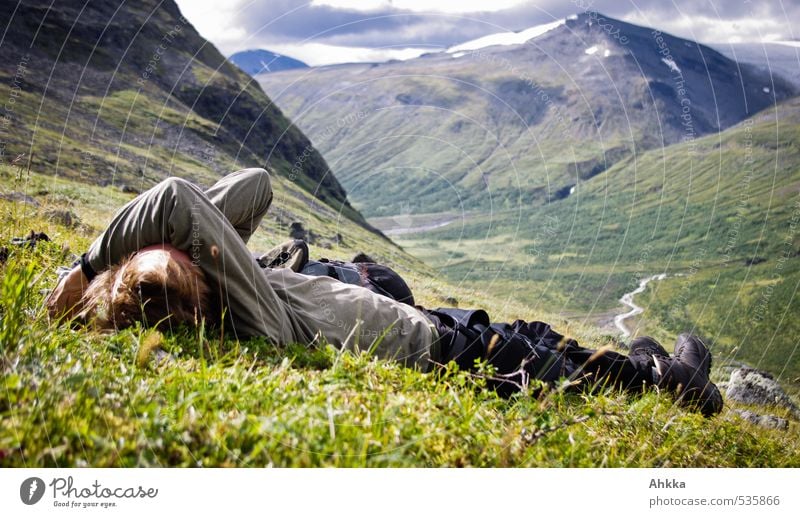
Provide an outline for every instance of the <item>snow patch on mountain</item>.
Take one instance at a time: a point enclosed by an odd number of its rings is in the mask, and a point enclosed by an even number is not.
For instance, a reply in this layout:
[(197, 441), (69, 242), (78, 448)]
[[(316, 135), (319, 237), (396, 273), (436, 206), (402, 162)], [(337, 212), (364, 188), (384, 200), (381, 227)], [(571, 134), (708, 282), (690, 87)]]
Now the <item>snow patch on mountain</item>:
[(661, 58), (661, 61), (667, 65), (673, 72), (681, 74), (681, 70), (675, 62), (671, 57), (667, 58)]
[(564, 24), (566, 20), (562, 19), (550, 23), (536, 26), (517, 32), (508, 32), (492, 34), (448, 48), (446, 52), (453, 53), (463, 51), (475, 50), (488, 47), (502, 45), (504, 46), (521, 44), (531, 39), (539, 36)]

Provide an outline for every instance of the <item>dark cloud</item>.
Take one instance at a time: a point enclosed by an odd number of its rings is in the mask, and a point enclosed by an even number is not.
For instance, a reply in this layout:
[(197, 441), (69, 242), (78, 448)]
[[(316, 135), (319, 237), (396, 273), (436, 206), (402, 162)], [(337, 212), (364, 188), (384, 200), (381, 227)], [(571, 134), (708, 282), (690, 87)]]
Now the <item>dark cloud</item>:
[(731, 30), (736, 30), (735, 24), (763, 20), (766, 26), (779, 27), (787, 39), (794, 22), (800, 18), (800, 0), (783, 1), (779, 0), (686, 0), (673, 2), (661, 0), (620, 1), (616, 0), (548, 0), (532, 1), (503, 11), (460, 15), (439, 13), (424, 14), (394, 9), (366, 12), (312, 5), (306, 0), (271, 0), (267, 2), (252, 2), (239, 12), (233, 22), (246, 30), (252, 44), (267, 46), (271, 43), (295, 43), (305, 40), (334, 45), (365, 47), (408, 46), (448, 46), (495, 32), (518, 30), (564, 17), (584, 10), (588, 6), (611, 17), (634, 20), (651, 26), (673, 30), (677, 35), (706, 41), (710, 38), (719, 37), (718, 33), (697, 34), (694, 29), (702, 26), (692, 23), (691, 17), (704, 17), (731, 23)]
[(253, 4), (240, 12), (235, 22), (256, 39), (266, 42), (296, 42), (308, 39), (321, 43), (349, 46), (371, 47), (401, 45), (407, 46), (420, 45), (448, 45), (501, 30), (494, 26), (482, 16), (471, 19), (466, 17), (439, 13), (425, 14), (396, 10), (369, 12), (352, 11), (321, 6), (310, 6), (308, 2), (293, 0), (279, 0), (265, 4)]

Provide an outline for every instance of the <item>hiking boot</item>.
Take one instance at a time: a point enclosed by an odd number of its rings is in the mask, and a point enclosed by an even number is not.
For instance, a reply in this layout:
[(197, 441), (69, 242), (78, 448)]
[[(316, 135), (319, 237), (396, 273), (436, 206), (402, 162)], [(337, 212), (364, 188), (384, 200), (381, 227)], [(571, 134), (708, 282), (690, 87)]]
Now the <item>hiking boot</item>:
[(669, 357), (668, 353), (654, 338), (647, 336), (641, 336), (643, 337), (638, 337), (631, 342), (629, 349), (629, 357), (651, 357), (655, 355), (665, 357)]
[(264, 254), (256, 258), (261, 267), (266, 268), (278, 269), (279, 268), (290, 269), (295, 272), (301, 271), (308, 261), (309, 257), (309, 252), (308, 247), (305, 241), (298, 239), (292, 239), (281, 244)]
[(654, 366), (654, 380), (660, 388), (668, 390), (676, 395), (678, 403), (686, 407), (699, 410), (704, 416), (711, 416), (718, 413), (722, 410), (723, 402), (721, 395), (717, 387), (709, 379), (711, 360), (710, 352), (698, 337), (683, 333), (678, 339), (674, 357), (661, 357), (657, 355), (653, 356)]
[(669, 358), (668, 352), (654, 339), (648, 336), (643, 336), (635, 338), (630, 344), (629, 349), (628, 360), (642, 376), (645, 380), (645, 385), (652, 385), (657, 384), (655, 377), (654, 370), (655, 364), (654, 357)]
[(687, 364), (693, 365), (706, 374), (706, 376), (710, 375), (712, 361), (710, 352), (699, 337), (689, 334), (680, 334), (675, 345), (674, 353), (675, 357)]

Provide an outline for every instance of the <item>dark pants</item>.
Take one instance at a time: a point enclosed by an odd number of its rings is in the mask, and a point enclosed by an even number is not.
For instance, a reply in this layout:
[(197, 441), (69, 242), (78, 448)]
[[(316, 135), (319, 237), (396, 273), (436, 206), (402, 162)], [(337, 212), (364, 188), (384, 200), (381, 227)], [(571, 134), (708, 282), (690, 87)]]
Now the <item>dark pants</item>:
[(588, 391), (611, 386), (633, 391), (640, 391), (645, 387), (653, 384), (651, 359), (647, 357), (631, 357), (609, 350), (592, 350), (581, 347), (575, 340), (567, 338), (556, 332), (546, 323), (517, 320), (512, 323), (490, 323), (488, 314), (481, 310), (438, 309), (431, 311), (424, 311), (438, 331), (443, 364), (453, 360), (464, 370), (474, 370), (477, 361), (486, 361), (494, 367), (497, 374), (490, 380), (491, 386), (503, 396), (508, 396), (526, 386), (533, 378), (552, 384), (564, 377), (572, 382), (569, 389)]

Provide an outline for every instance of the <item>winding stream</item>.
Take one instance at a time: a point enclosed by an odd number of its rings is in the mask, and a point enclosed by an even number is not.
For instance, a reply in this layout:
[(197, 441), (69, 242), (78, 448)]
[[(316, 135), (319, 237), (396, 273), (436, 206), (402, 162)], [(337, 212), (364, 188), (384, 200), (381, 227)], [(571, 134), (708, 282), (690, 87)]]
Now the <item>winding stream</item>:
[(619, 301), (630, 308), (628, 312), (614, 316), (614, 324), (622, 333), (625, 338), (630, 337), (631, 333), (624, 324), (625, 320), (642, 313), (644, 309), (634, 303), (633, 299), (635, 295), (643, 292), (650, 281), (657, 280), (663, 280), (668, 276), (662, 273), (645, 278), (641, 280), (639, 286), (634, 290), (623, 295)]

